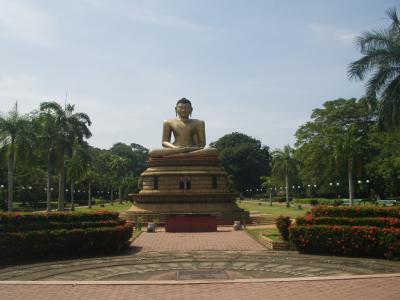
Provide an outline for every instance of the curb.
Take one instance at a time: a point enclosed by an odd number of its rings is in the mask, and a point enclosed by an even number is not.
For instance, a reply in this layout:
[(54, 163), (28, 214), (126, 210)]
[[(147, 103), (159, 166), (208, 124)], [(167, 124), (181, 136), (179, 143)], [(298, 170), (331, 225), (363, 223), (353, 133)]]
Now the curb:
[(288, 282), (311, 281), (358, 280), (366, 279), (393, 278), (400, 277), (400, 273), (395, 273), (391, 274), (381, 274), (363, 275), (341, 276), (311, 277), (283, 278), (255, 279), (218, 280), (198, 280), (176, 281), (170, 280), (160, 281), (162, 280), (154, 281), (82, 281), (0, 281), (0, 286), (3, 285), (70, 285), (74, 286), (81, 285), (186, 285), (209, 284), (220, 284), (243, 283), (253, 283), (276, 282)]

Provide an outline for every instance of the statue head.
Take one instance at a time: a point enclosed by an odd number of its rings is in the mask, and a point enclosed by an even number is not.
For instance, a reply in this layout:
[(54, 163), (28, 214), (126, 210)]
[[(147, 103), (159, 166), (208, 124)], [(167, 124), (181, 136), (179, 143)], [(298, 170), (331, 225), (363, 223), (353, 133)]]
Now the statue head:
[(185, 98), (181, 98), (181, 99), (177, 101), (175, 109), (176, 115), (181, 117), (186, 117), (191, 116), (193, 110), (192, 106), (191, 101)]

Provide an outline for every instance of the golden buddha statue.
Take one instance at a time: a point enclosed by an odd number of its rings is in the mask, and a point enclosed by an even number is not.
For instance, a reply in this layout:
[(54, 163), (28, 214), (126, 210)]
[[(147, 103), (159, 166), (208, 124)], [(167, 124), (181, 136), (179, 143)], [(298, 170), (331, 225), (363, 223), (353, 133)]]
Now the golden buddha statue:
[[(215, 156), (219, 154), (215, 148), (204, 148), (206, 144), (205, 127), (204, 121), (190, 118), (193, 110), (191, 102), (185, 98), (181, 98), (176, 105), (175, 110), (177, 118), (165, 120), (163, 124), (162, 145), (165, 148), (159, 149), (155, 149), (149, 152), (150, 157), (181, 156)], [(174, 142), (171, 144), (171, 135), (174, 134)]]

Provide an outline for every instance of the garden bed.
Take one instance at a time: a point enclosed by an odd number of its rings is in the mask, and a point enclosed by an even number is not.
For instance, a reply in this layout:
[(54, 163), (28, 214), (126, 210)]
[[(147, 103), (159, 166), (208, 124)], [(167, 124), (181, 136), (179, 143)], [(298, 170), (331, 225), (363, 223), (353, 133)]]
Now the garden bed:
[(281, 240), (276, 240), (272, 239), (268, 236), (262, 233), (260, 235), (259, 233), (258, 239), (267, 249), (274, 250), (289, 250), (289, 243), (285, 241)]

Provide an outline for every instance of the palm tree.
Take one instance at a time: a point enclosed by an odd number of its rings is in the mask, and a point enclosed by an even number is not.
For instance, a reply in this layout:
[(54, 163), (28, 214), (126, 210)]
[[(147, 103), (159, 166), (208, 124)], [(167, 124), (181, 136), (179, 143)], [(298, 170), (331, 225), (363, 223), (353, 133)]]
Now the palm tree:
[(367, 74), (372, 73), (371, 77), (366, 84), (366, 94), (373, 97), (377, 96), (380, 100), (380, 111), (381, 123), (390, 126), (399, 125), (400, 121), (400, 60), (400, 22), (395, 8), (391, 8), (386, 11), (387, 15), (392, 22), (388, 29), (376, 30), (370, 32), (366, 32), (357, 38), (356, 44), (364, 56), (358, 60), (350, 64), (348, 68), (348, 75), (350, 79), (360, 80), (364, 80)]
[(273, 182), (271, 177), (269, 176), (261, 176), (260, 179), (262, 183), (261, 186), (265, 191), (269, 190), (269, 196), (270, 206), (272, 206), (272, 194)]
[(89, 165), (84, 174), (82, 180), (84, 182), (87, 184), (88, 194), (88, 208), (92, 208), (92, 197), (91, 193), (92, 187), (92, 183), (97, 179), (98, 175), (94, 170), (92, 166)]
[(37, 150), (39, 151), (46, 161), (46, 169), (47, 173), (46, 184), (46, 193), (47, 211), (51, 211), (51, 179), (56, 160), (56, 145), (58, 134), (59, 134), (56, 122), (56, 117), (51, 112), (47, 110), (48, 111), (41, 111), (36, 119), (35, 119), (38, 144)]
[(32, 144), (29, 140), (29, 138), (34, 136), (29, 133), (30, 125), (28, 116), (19, 114), (17, 102), (13, 109), (6, 115), (0, 115), (0, 148), (4, 151), (2, 151), (6, 156), (8, 173), (7, 171), (8, 191), (8, 211), (13, 211), (14, 188), (15, 166), (17, 154), (19, 154), (26, 157), (33, 152), (26, 149)]
[(40, 111), (52, 114), (55, 118), (55, 127), (57, 130), (57, 134), (55, 137), (55, 148), (58, 162), (59, 182), (58, 210), (64, 210), (65, 194), (64, 192), (65, 188), (65, 154), (71, 152), (72, 146), (76, 138), (80, 142), (85, 138), (90, 138), (91, 133), (88, 127), (91, 123), (89, 116), (84, 113), (74, 113), (74, 105), (67, 104), (64, 108), (56, 102), (44, 102), (40, 104)]
[(280, 180), (284, 180), (285, 184), (286, 194), (286, 206), (289, 207), (289, 180), (293, 178), (297, 171), (297, 161), (293, 158), (294, 149), (287, 145), (282, 149), (284, 150), (279, 149), (272, 152), (272, 172), (273, 176)]
[(113, 175), (114, 180), (118, 187), (119, 201), (121, 203), (122, 203), (123, 193), (123, 187), (125, 183), (124, 180), (126, 178), (129, 168), (129, 160), (116, 155), (112, 155), (111, 158), (110, 164), (110, 168), (113, 173), (114, 177)]
[(74, 201), (75, 183), (79, 182), (83, 177), (89, 165), (91, 158), (88, 152), (88, 148), (87, 144), (86, 147), (81, 144), (76, 140), (73, 146), (72, 153), (71, 157), (66, 160), (65, 164), (67, 172), (67, 176), (70, 182), (71, 204), (71, 210), (74, 210)]
[(335, 135), (334, 148), (334, 158), (337, 163), (345, 162), (347, 168), (348, 190), (349, 195), (350, 205), (353, 205), (354, 192), (354, 188), (353, 175), (355, 167), (360, 165), (360, 161), (368, 149), (368, 145), (365, 137), (363, 133), (366, 132), (357, 124), (352, 124), (344, 128), (337, 129), (337, 133)]

